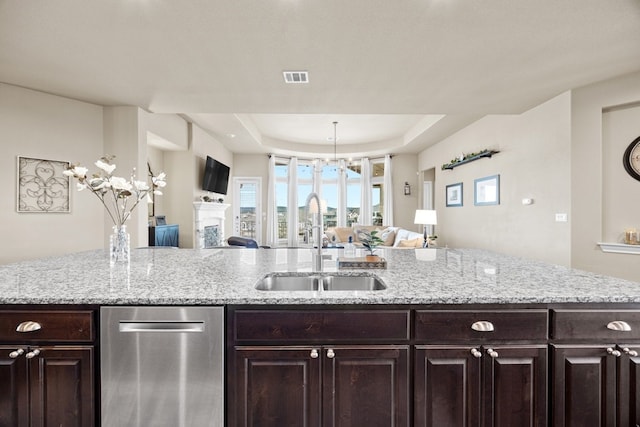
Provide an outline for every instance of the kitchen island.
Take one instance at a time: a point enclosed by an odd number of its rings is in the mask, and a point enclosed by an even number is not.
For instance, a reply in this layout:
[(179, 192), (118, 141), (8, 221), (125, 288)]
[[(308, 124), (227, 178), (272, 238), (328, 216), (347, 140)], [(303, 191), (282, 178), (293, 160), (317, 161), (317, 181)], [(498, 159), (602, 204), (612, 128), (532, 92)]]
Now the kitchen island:
[[(30, 409), (28, 414), (18, 413), (7, 419), (42, 418), (64, 426), (82, 415), (81, 425), (99, 425), (107, 410), (89, 404), (104, 380), (104, 365), (112, 360), (103, 336), (98, 335), (99, 314), (114, 306), (191, 307), (224, 309), (224, 345), (218, 344), (226, 378), (226, 398), (219, 402), (227, 426), (281, 425), (336, 426), (461, 426), (500, 425), (539, 426), (556, 425), (623, 426), (640, 423), (640, 400), (634, 390), (640, 379), (640, 283), (480, 250), (454, 249), (378, 250), (387, 262), (386, 270), (337, 270), (338, 249), (325, 249), (324, 274), (354, 275), (375, 274), (387, 289), (370, 291), (257, 291), (256, 284), (267, 275), (306, 275), (312, 271), (314, 253), (309, 249), (133, 249), (130, 264), (110, 266), (107, 252), (95, 251), (0, 266), (0, 352), (2, 375), (23, 375), (33, 387), (52, 384), (58, 391), (54, 405), (42, 390), (34, 390), (28, 395), (44, 397), (45, 402), (25, 403), (24, 388), (0, 389), (0, 406)], [(42, 330), (18, 334), (14, 328), (21, 320), (28, 325), (42, 321)], [(102, 346), (103, 378), (94, 367), (94, 349)], [(70, 410), (57, 410), (66, 386)], [(112, 353), (144, 355), (148, 345), (138, 345), (136, 351)], [(127, 410), (139, 416), (134, 400)], [(70, 370), (56, 371), (56, 366), (76, 366)], [(146, 394), (153, 406), (155, 393)], [(9, 398), (23, 403), (7, 404)], [(118, 407), (118, 415), (129, 413)], [(82, 395), (82, 404), (73, 398)]]
[[(312, 251), (308, 249), (280, 249), (262, 250), (240, 249), (132, 249), (131, 265), (110, 267), (107, 253), (99, 250), (0, 266), (0, 304), (49, 304), (148, 305), (309, 304), (534, 304), (567, 303), (640, 303), (640, 283), (600, 275), (550, 264), (480, 250), (439, 248), (410, 250), (390, 249), (377, 251), (388, 262), (388, 268), (369, 271), (380, 277), (387, 286), (386, 290), (366, 292), (276, 292), (258, 291), (254, 287), (259, 279), (272, 272), (310, 272), (312, 268)], [(336, 258), (342, 250), (325, 250), (324, 271), (337, 271)]]

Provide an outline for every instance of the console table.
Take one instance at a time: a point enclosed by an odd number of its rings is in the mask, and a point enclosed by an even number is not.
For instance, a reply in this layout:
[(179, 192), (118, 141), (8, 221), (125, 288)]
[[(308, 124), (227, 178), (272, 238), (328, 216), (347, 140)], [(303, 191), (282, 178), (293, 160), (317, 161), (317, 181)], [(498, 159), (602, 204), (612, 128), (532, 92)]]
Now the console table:
[(148, 238), (149, 242), (149, 246), (170, 246), (179, 247), (179, 225), (175, 224), (173, 225), (169, 225), (149, 226), (149, 234)]

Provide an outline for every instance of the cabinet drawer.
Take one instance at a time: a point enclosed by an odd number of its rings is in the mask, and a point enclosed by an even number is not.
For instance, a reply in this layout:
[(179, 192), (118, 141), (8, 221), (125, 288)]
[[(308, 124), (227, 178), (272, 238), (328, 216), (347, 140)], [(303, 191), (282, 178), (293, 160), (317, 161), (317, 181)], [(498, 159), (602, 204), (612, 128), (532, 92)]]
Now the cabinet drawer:
[(507, 341), (529, 341), (546, 340), (548, 335), (548, 317), (547, 310), (531, 310), (479, 311), (455, 310), (417, 310), (415, 318), (415, 337), (417, 341), (441, 342), (462, 341), (484, 342)]
[(239, 310), (234, 313), (234, 341), (252, 342), (265, 341), (291, 342), (295, 341), (314, 342), (358, 341), (401, 340), (409, 340), (409, 310), (349, 311), (296, 310), (278, 311), (256, 310)]
[[(85, 311), (38, 311), (0, 310), (0, 341), (13, 343), (53, 341), (60, 342), (90, 342), (94, 340), (94, 327), (93, 312), (89, 310)], [(25, 322), (34, 322), (40, 325), (40, 329), (20, 333), (16, 329)]]
[(633, 339), (634, 340), (640, 339), (640, 310), (562, 310), (558, 309), (552, 311), (552, 324), (551, 335), (553, 339), (562, 340), (612, 340), (616, 341)]

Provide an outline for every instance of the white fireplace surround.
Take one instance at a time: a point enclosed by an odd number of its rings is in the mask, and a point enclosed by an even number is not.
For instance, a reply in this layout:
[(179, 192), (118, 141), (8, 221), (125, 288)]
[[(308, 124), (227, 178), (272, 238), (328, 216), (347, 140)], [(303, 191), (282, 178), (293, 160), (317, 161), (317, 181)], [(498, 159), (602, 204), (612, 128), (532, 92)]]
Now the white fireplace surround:
[(194, 217), (195, 239), (195, 247), (201, 249), (205, 247), (204, 242), (204, 233), (205, 227), (217, 225), (219, 232), (219, 238), (222, 245), (225, 239), (224, 233), (225, 219), (225, 211), (231, 204), (216, 203), (214, 202), (194, 202)]

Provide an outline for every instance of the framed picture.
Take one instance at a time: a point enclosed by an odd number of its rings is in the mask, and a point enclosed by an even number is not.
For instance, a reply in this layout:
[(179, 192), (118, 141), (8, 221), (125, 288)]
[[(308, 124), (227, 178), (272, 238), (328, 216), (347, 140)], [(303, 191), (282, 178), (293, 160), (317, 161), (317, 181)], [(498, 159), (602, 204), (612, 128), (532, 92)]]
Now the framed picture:
[(36, 212), (41, 213), (45, 212), (66, 213), (70, 212), (70, 178), (62, 173), (69, 167), (69, 162), (24, 157), (18, 156), (17, 161), (17, 212)]
[(498, 205), (500, 202), (500, 175), (495, 175), (477, 179), (474, 180), (474, 205), (478, 206), (491, 205)]
[(164, 215), (157, 215), (156, 217), (155, 215), (155, 220), (156, 226), (161, 226), (166, 225), (166, 216)]
[(463, 182), (449, 185), (446, 186), (446, 207), (458, 207), (463, 206)]

